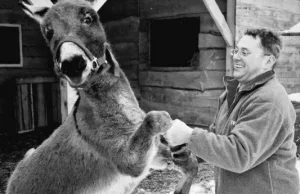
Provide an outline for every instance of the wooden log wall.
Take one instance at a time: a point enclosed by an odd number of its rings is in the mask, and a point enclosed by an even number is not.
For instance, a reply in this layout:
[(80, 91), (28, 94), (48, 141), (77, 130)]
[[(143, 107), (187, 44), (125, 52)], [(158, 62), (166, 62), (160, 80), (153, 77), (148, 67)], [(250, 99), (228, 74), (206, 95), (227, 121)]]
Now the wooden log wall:
[[(216, 112), (217, 100), (220, 95), (224, 90), (223, 78), (226, 68), (226, 44), (212, 18), (201, 0), (191, 0), (181, 1), (177, 0), (173, 1), (163, 0), (159, 1), (151, 0), (140, 0), (140, 16), (139, 49), (139, 84), (141, 92), (141, 96), (140, 105), (146, 112), (152, 110), (164, 110), (170, 113), (173, 119), (178, 118), (193, 126), (199, 126), (206, 127), (210, 125)], [(198, 61), (190, 67), (151, 67), (149, 48), (151, 47), (149, 38), (150, 26), (151, 21), (161, 19), (183, 18), (184, 17), (200, 17), (200, 26), (198, 38)], [(217, 2), (223, 14), (226, 14), (226, 1), (218, 1)], [(179, 45), (174, 45), (181, 49)]]
[(16, 92), (14, 105), (15, 121), (15, 132), (20, 133), (31, 131), (38, 130), (43, 127), (55, 129), (61, 122), (60, 98), (59, 81), (54, 77), (25, 77), (23, 78), (17, 78), (15, 81), (15, 86)]
[(283, 49), (281, 55), (279, 59), (278, 65), (275, 70), (277, 76), (279, 80), (283, 85), (288, 93), (299, 93), (300, 91), (300, 35), (294, 36), (287, 36), (283, 35), (281, 37), (283, 44)]
[[(0, 23), (7, 24), (21, 24), (22, 36), (23, 48), (22, 46), (23, 54), (23, 67), (12, 67), (8, 68), (0, 67), (0, 126), (0, 134), (5, 133), (11, 132), (14, 127), (12, 126), (14, 122), (13, 103), (15, 93), (14, 92), (13, 82), (14, 78), (18, 77), (29, 76), (54, 76), (52, 68), (52, 58), (43, 38), (42, 37), (38, 24), (32, 19), (25, 15), (19, 6), (18, 1), (2, 0), (0, 6)], [(11, 37), (7, 37), (8, 41)]]

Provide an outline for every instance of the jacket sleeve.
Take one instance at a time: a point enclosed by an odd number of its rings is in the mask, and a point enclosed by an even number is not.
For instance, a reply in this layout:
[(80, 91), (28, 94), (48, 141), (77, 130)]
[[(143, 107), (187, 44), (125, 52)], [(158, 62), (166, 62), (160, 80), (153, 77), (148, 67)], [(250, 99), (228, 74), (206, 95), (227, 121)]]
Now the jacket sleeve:
[(256, 166), (268, 158), (281, 146), (288, 134), (283, 127), (284, 118), (272, 103), (257, 103), (253, 102), (248, 108), (241, 112), (238, 120), (235, 126), (231, 131), (229, 135), (218, 135), (205, 130), (200, 129), (194, 130), (190, 138), (188, 145), (192, 152), (206, 161), (214, 165), (227, 170), (238, 173), (241, 173), (250, 169)]

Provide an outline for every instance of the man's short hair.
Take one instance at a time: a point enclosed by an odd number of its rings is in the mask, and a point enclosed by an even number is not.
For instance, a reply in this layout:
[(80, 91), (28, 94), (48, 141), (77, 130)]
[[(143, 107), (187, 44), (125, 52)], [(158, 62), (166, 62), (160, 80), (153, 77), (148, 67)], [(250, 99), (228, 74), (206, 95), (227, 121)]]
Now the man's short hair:
[(246, 30), (245, 35), (247, 35), (251, 36), (255, 38), (259, 37), (261, 41), (261, 42), (262, 50), (263, 48), (265, 54), (270, 54), (274, 56), (277, 60), (279, 58), (282, 47), (282, 42), (278, 34), (275, 33), (270, 30), (264, 29), (247, 29), (247, 32)]

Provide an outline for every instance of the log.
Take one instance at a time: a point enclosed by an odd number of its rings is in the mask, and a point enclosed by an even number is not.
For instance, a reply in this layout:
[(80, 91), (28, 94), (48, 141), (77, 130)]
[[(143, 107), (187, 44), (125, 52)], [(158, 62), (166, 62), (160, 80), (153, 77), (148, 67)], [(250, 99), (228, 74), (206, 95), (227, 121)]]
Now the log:
[(45, 45), (42, 45), (38, 46), (23, 46), (23, 50), (22, 48), (23, 53), (23, 57), (43, 57), (50, 58), (52, 56), (50, 52), (50, 49)]
[(285, 30), (290, 28), (297, 23), (300, 17), (299, 11), (300, 7), (300, 4), (298, 0), (298, 5), (295, 6), (298, 11), (294, 13), (292, 9), (288, 10), (284, 7), (291, 5), (290, 2), (284, 1), (280, 1), (281, 6), (278, 7), (278, 1), (268, 5), (262, 2), (257, 4), (253, 3), (254, 2), (249, 3), (249, 2), (245, 3), (244, 1), (237, 3), (236, 10), (236, 24), (238, 29), (241, 26), (251, 28), (268, 28), (277, 31)]
[(45, 69), (45, 68), (49, 69), (53, 67), (53, 62), (51, 58), (45, 57), (23, 57), (23, 67), (26, 68), (34, 68)]
[[(190, 15), (194, 16), (199, 14), (202, 13), (208, 12), (205, 6), (202, 1), (198, 0), (171, 0), (173, 1), (165, 0), (159, 0), (161, 1), (153, 0), (141, 0), (139, 1), (140, 11), (140, 16), (142, 19), (147, 18), (147, 19), (152, 18), (172, 17), (176, 17), (184, 15)], [(220, 8), (222, 12), (226, 12), (226, 2), (222, 0), (217, 0), (217, 3)]]
[(298, 46), (299, 48), (300, 44), (300, 40), (299, 36), (281, 36), (282, 41), (285, 47), (286, 46)]
[(40, 46), (47, 47), (47, 45), (44, 38), (43, 37), (40, 31), (41, 30), (24, 30), (23, 28), (22, 33), (22, 40), (23, 46)]
[(143, 72), (140, 72), (139, 78), (139, 82), (140, 86), (151, 86), (166, 87), (186, 89), (190, 89), (195, 90), (204, 91), (208, 89), (220, 89), (224, 88), (223, 79), (225, 72), (221, 71), (202, 71), (194, 72), (196, 71), (188, 72), (162, 72), (147, 71)]
[(120, 43), (112, 44), (113, 51), (117, 60), (119, 61), (126, 60), (138, 60), (139, 56), (138, 55), (139, 52), (138, 43), (132, 42), (124, 42)]
[(39, 76), (35, 77), (22, 77), (17, 79), (16, 82), (18, 84), (27, 84), (32, 83), (30, 84), (37, 83), (49, 83), (58, 82), (58, 79), (55, 77), (46, 77)]
[(220, 70), (225, 71), (226, 67), (226, 51), (223, 49), (208, 49), (206, 50), (200, 49), (200, 68), (203, 70)]
[(216, 24), (213, 19), (209, 13), (201, 13), (200, 16), (200, 33), (209, 33), (213, 32), (216, 33), (220, 33), (220, 32)]
[(194, 107), (203, 108), (208, 107), (216, 109), (218, 104), (218, 100), (219, 96), (223, 93), (224, 90), (211, 90), (202, 92), (198, 91), (189, 91), (174, 89), (167, 88), (147, 87), (141, 87), (141, 97), (146, 100), (155, 102), (168, 104), (181, 107)]
[(239, 3), (248, 4), (253, 5), (257, 7), (271, 7), (277, 10), (284, 10), (293, 13), (299, 14), (300, 6), (300, 2), (297, 0), (263, 0), (265, 1), (257, 0), (239, 0)]
[(149, 52), (149, 44), (150, 44), (149, 40), (149, 36), (147, 35), (150, 35), (146, 32), (140, 32), (139, 35), (139, 54), (148, 54)]
[(104, 24), (104, 26), (108, 39), (110, 43), (130, 42), (137, 42), (139, 41), (138, 37), (139, 31), (139, 21), (138, 17), (130, 17), (120, 20), (108, 22)]
[(128, 79), (132, 80), (136, 80), (138, 79), (139, 65), (138, 61), (134, 60), (135, 61), (131, 61), (130, 65), (126, 65), (122, 67), (122, 69), (127, 77)]
[(206, 34), (200, 33), (199, 36), (198, 47), (199, 49), (208, 48), (226, 48), (226, 44), (222, 36), (219, 36), (211, 34)]

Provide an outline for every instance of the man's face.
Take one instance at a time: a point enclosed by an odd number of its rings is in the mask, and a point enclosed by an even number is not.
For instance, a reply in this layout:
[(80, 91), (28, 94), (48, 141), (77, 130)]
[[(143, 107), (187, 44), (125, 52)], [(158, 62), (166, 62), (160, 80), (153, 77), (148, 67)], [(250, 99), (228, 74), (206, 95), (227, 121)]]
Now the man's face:
[(269, 64), (268, 59), (269, 56), (264, 55), (263, 49), (260, 45), (260, 38), (255, 38), (251, 36), (247, 35), (244, 35), (240, 40), (237, 45), (236, 49), (238, 49), (238, 53), (235, 53), (233, 56), (234, 67), (233, 76), (235, 78), (242, 84), (249, 82), (251, 80), (257, 76), (267, 71), (271, 70), (272, 66), (272, 65)]

